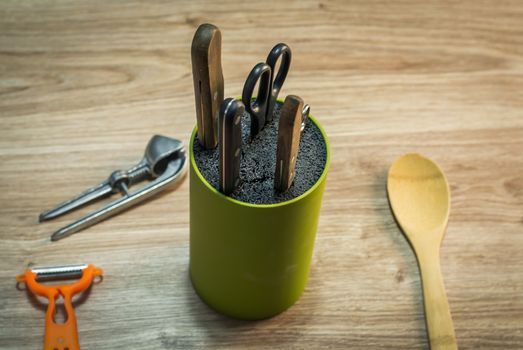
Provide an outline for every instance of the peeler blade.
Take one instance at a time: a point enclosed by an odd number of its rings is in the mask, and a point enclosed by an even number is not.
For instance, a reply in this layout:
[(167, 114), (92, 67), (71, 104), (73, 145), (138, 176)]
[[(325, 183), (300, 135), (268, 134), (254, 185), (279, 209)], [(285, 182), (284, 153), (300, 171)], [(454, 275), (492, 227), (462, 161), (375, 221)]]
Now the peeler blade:
[(89, 264), (74, 264), (72, 265), (50, 266), (35, 267), (31, 268), (31, 271), (36, 274), (36, 281), (44, 281), (62, 279), (69, 279), (78, 278), (82, 277), (83, 271)]

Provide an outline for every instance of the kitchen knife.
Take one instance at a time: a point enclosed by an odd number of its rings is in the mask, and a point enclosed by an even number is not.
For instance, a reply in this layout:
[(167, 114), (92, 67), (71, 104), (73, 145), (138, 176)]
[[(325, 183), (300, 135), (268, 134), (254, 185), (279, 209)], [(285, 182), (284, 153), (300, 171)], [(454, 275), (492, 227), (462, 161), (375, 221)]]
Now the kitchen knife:
[(276, 191), (280, 192), (284, 192), (289, 189), (293, 182), (295, 174), (295, 168), (299, 147), (302, 123), (302, 115), (304, 102), (300, 97), (292, 95), (287, 96), (281, 109), (279, 122), (277, 144), (276, 165), (274, 186)]
[(220, 106), (223, 100), (224, 92), (224, 84), (221, 63), (221, 32), (217, 27), (211, 24), (201, 24), (197, 30), (192, 41), (191, 53), (196, 110), (198, 131), (198, 138), (202, 146), (206, 149), (211, 149), (217, 146), (218, 139), (218, 115)]
[(242, 142), (241, 131), (241, 118), (246, 108), (243, 103), (232, 98), (228, 98), (221, 104), (219, 119), (220, 126), (219, 131), (219, 152), (220, 158), (219, 162), (220, 184), (220, 191), (227, 195), (233, 192), (239, 184), (240, 180), (240, 167)]

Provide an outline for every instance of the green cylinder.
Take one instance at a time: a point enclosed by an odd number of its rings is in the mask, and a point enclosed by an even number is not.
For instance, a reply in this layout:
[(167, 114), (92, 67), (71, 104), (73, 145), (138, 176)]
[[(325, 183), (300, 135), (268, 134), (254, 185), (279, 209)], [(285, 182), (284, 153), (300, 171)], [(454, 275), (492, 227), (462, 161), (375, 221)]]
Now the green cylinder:
[(224, 195), (209, 184), (201, 174), (194, 160), (193, 143), (198, 130), (194, 127), (189, 146), (190, 160), (190, 274), (193, 286), (200, 298), (212, 308), (221, 313), (234, 318), (251, 320), (267, 318), (282, 312), (294, 304), (300, 297), (306, 285), (315, 238), (330, 157), (329, 144), (325, 133), (317, 121), (311, 116), (309, 120), (318, 127), (324, 137), (326, 148), (326, 163), (322, 174), (316, 183), (302, 195), (291, 200), (275, 204), (266, 204), (260, 205), (241, 202)]

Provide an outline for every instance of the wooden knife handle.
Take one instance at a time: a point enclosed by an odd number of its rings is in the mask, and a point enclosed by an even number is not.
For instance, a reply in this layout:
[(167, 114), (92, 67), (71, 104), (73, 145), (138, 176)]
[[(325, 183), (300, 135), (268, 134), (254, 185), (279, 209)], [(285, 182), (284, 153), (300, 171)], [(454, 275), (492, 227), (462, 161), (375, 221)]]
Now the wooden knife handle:
[(304, 102), (299, 96), (290, 95), (286, 97), (280, 113), (280, 117), (278, 131), (277, 148), (275, 178), (274, 186), (277, 191), (284, 192), (289, 189), (293, 182), (295, 174), (295, 167), (298, 154), (301, 132), (302, 113)]
[(217, 27), (211, 24), (201, 24), (197, 30), (192, 41), (191, 53), (195, 98), (198, 132), (198, 138), (202, 146), (206, 149), (211, 149), (217, 146), (218, 139), (218, 117), (219, 109), (224, 97), (224, 83), (221, 62), (221, 32)]
[(224, 100), (220, 109), (219, 153), (220, 157), (219, 169), (220, 177), (220, 191), (227, 195), (233, 192), (239, 184), (240, 180), (240, 169), (242, 141), (241, 132), (241, 118), (246, 108), (243, 103), (232, 98)]

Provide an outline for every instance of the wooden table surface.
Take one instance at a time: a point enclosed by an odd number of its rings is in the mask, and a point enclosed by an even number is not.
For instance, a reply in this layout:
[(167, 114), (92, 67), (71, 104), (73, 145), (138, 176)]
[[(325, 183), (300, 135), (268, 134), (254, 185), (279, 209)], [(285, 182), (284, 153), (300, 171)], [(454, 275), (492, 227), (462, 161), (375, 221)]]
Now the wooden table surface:
[[(229, 2), (222, 4), (187, 1), (32, 1), (2, 0), (0, 7), (0, 349), (40, 349), (44, 327), (44, 306), (16, 289), (14, 277), (31, 264), (93, 263), (105, 268), (105, 277), (76, 308), (82, 349), (428, 349), (418, 268), (412, 251), (394, 222), (386, 198), (386, 172), (393, 161), (406, 152), (419, 152), (435, 160), (444, 170), (451, 185), (452, 207), (447, 233), (442, 246), (442, 268), (460, 349), (522, 349), (523, 341), (523, 1), (351, 1)], [(299, 303), (275, 318), (257, 322), (233, 321), (210, 310), (194, 293), (188, 276), (189, 242), (189, 179), (177, 189), (55, 244), (48, 239), (53, 231), (94, 207), (89, 207), (47, 223), (38, 223), (38, 213), (104, 179), (115, 169), (126, 169), (139, 159), (150, 136), (158, 132), (188, 141), (195, 119), (190, 53), (190, 44), (196, 28), (202, 22), (212, 22), (222, 29), (225, 96), (238, 96), (249, 71), (280, 40), (292, 46), (294, 63), (280, 95), (298, 94), (308, 103), (330, 137), (332, 158), (308, 285)]]

